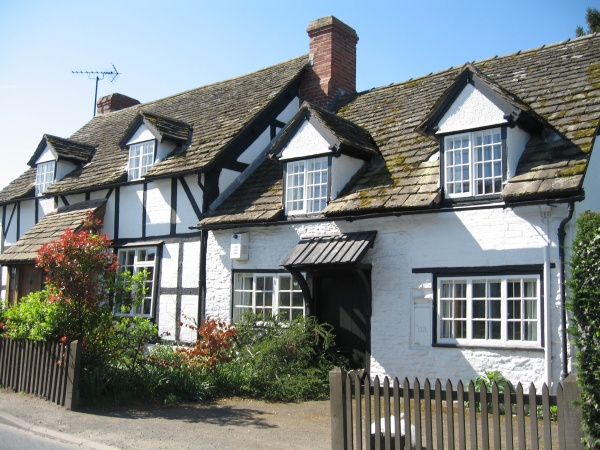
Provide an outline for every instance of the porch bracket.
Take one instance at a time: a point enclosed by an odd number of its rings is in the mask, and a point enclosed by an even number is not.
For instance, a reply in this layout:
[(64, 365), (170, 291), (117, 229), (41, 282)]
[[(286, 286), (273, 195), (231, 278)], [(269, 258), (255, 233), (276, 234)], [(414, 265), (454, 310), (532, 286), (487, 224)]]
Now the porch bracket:
[(288, 266), (289, 267), (283, 266), (293, 277), (299, 284), (303, 294), (305, 302), (306, 312), (309, 315), (313, 313), (312, 308), (312, 295), (308, 284), (306, 280), (300, 271), (294, 269)]

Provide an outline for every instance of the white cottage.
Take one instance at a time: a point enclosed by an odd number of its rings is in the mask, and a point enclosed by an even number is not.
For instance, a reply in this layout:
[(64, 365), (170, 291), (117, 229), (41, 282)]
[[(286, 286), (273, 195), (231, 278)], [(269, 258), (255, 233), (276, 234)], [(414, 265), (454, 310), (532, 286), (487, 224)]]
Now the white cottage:
[(356, 94), (356, 31), (332, 16), (309, 24), (310, 54), (263, 70), (144, 104), (116, 93), (99, 101), (99, 114), (68, 139), (45, 135), (30, 161), (31, 168), (0, 192), (2, 289), (11, 302), (42, 284), (33, 262), (37, 248), (67, 227), (76, 229), (87, 211), (101, 218), (123, 265), (134, 271), (146, 269), (152, 274), (150, 294), (137, 314), (152, 318), (166, 338), (186, 341), (195, 338), (180, 322), (209, 316), (234, 321), (247, 310), (294, 316), (312, 314), (334, 326), (339, 346), (355, 365), (376, 374), (470, 380), (485, 370), (499, 370), (512, 381), (556, 383), (570, 371), (571, 349), (565, 330), (565, 251), (573, 237), (575, 220), (584, 209), (599, 210), (597, 137), (600, 114), (600, 36), (592, 35), (463, 66)]
[[(281, 313), (285, 315), (312, 314), (334, 326), (338, 344), (356, 367), (365, 367), (373, 374), (470, 380), (483, 371), (498, 370), (511, 381), (555, 384), (570, 371), (571, 349), (565, 330), (565, 251), (573, 238), (575, 218), (586, 209), (600, 210), (598, 169), (600, 145), (596, 139), (600, 117), (600, 36), (594, 35), (465, 65), (404, 82), (355, 94), (342, 94), (328, 103), (308, 100), (266, 152), (214, 201), (197, 228), (208, 231), (206, 314), (234, 321), (244, 311)], [(336, 39), (331, 39), (331, 52), (322, 51), (323, 34), (311, 35), (314, 23), (309, 28), (314, 73), (327, 73), (320, 55), (336, 52)]]

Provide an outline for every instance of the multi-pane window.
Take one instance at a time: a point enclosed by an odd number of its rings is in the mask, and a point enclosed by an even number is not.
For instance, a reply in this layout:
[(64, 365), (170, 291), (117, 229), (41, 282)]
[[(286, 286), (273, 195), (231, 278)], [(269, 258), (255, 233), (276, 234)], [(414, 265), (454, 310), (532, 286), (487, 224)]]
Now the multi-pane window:
[(540, 297), (538, 276), (523, 277), (499, 276), (490, 277), (438, 278), (438, 343), (455, 343), (498, 346), (539, 346), (541, 342), (539, 319)]
[(327, 203), (328, 191), (328, 157), (321, 157), (312, 159), (288, 162), (286, 168), (286, 191), (285, 206), (287, 214), (302, 214), (318, 212), (325, 208)]
[(233, 321), (241, 319), (247, 311), (258, 314), (277, 316), (284, 319), (291, 320), (305, 314), (304, 300), (300, 286), (290, 274), (238, 272), (234, 274), (233, 305)]
[(503, 173), (502, 140), (500, 129), (493, 129), (448, 136), (444, 140), (445, 192), (451, 197), (476, 196), (498, 194), (502, 191)]
[(128, 178), (129, 181), (135, 180), (139, 179), (145, 175), (147, 171), (151, 168), (154, 162), (155, 141), (147, 141), (137, 144), (133, 144), (129, 146)]
[(138, 247), (136, 248), (129, 248), (119, 249), (118, 254), (118, 258), (120, 265), (122, 271), (129, 271), (132, 275), (142, 271), (146, 271), (147, 275), (145, 284), (146, 290), (143, 301), (141, 305), (132, 307), (128, 315), (139, 315), (147, 317), (151, 317), (153, 312), (154, 297), (157, 271), (156, 267), (157, 261), (157, 247)]
[(56, 161), (49, 161), (47, 162), (37, 164), (36, 180), (35, 189), (35, 195), (38, 196), (42, 194), (53, 184), (55, 177), (55, 169)]

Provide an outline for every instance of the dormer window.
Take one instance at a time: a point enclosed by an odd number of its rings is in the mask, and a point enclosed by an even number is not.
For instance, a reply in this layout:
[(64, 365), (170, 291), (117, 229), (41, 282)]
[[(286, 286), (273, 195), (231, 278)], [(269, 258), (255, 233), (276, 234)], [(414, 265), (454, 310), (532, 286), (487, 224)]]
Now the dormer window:
[(329, 161), (329, 157), (321, 157), (289, 162), (286, 164), (285, 185), (285, 203), (286, 213), (291, 215), (296, 214), (307, 214), (319, 212), (325, 208), (328, 199)]
[(142, 178), (153, 165), (155, 156), (155, 140), (148, 141), (129, 145), (128, 182)]
[(496, 195), (501, 193), (504, 179), (503, 148), (502, 130), (498, 128), (493, 129), (470, 132), (446, 136), (443, 140), (443, 159), (445, 179), (444, 183), (445, 191), (450, 198), (473, 196)]
[(55, 169), (56, 161), (49, 161), (37, 164), (37, 168), (35, 188), (35, 195), (38, 196), (42, 195), (54, 182), (55, 178)]

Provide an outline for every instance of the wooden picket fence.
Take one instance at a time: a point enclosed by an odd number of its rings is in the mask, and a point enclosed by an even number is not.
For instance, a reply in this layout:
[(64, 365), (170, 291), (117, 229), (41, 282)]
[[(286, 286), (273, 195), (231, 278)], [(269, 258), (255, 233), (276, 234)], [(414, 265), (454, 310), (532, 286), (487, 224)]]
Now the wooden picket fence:
[[(387, 449), (490, 449), (582, 449), (580, 425), (581, 421), (580, 411), (574, 403), (580, 396), (575, 376), (571, 376), (558, 385), (556, 395), (550, 395), (546, 385), (542, 386), (541, 394), (537, 394), (535, 386), (531, 384), (526, 394), (521, 383), (517, 385), (516, 392), (504, 395), (493, 382), (489, 393), (484, 387), (481, 392), (476, 392), (472, 381), (466, 386), (460, 381), (454, 388), (450, 380), (443, 384), (439, 379), (432, 383), (426, 379), (423, 385), (416, 379), (411, 387), (408, 379), (403, 380), (375, 377), (372, 384), (369, 375), (335, 369), (330, 374), (332, 449)], [(551, 410), (557, 414), (551, 420)]]
[(69, 409), (77, 409), (79, 398), (79, 375), (81, 355), (81, 342), (75, 341), (69, 344), (12, 340), (0, 337), (0, 386), (19, 392), (23, 392), (36, 395), (61, 406), (65, 406)]

